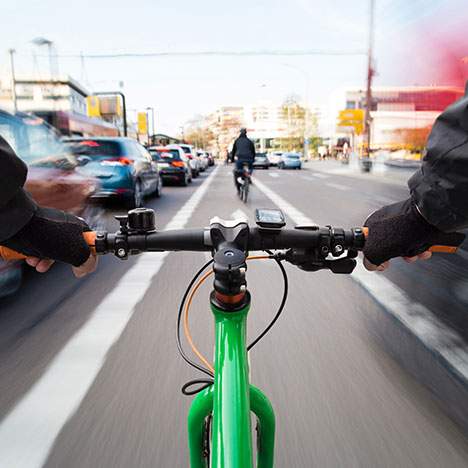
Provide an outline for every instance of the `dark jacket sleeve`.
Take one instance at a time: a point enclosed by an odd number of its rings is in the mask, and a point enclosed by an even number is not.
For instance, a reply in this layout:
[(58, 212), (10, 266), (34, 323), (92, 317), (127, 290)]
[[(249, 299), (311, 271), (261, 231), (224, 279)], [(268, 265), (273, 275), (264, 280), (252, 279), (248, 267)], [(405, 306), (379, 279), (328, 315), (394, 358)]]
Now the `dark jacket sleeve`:
[(256, 152), (255, 148), (255, 144), (251, 141), (253, 140), (248, 140), (250, 141), (251, 151), (251, 157), (252, 161), (254, 161)]
[(30, 196), (23, 189), (27, 174), (27, 167), (24, 163), (15, 153), (8, 143), (0, 136), (0, 242), (11, 237), (27, 224), (32, 217), (37, 208)]
[(231, 156), (234, 160), (235, 155), (236, 157), (237, 147), (237, 138), (234, 142), (232, 149)]
[(413, 175), (408, 183), (411, 192), (411, 196), (422, 216), (432, 225), (445, 232), (450, 232), (468, 227), (468, 95), (465, 96), (446, 109), (437, 119), (430, 133), (427, 144), (427, 151), (420, 170)]

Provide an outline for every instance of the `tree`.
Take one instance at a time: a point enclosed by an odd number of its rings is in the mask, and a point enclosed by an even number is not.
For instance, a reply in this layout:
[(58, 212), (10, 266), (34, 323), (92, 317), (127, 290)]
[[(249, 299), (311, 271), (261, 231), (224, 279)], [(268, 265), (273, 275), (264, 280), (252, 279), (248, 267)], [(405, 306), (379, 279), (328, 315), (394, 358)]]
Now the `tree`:
[(280, 116), (286, 128), (286, 138), (282, 138), (280, 142), (282, 150), (295, 151), (299, 151), (302, 149), (305, 130), (305, 108), (299, 104), (299, 98), (295, 95), (289, 95), (284, 101), (281, 107)]
[(426, 127), (416, 128), (397, 129), (393, 132), (397, 141), (397, 146), (410, 151), (414, 153), (421, 152), (424, 150), (431, 129), (431, 125)]
[(198, 148), (205, 149), (212, 145), (213, 140), (216, 140), (215, 133), (214, 135), (213, 131), (207, 128), (203, 128), (199, 126), (200, 127), (195, 127), (189, 128), (185, 134), (184, 138), (186, 142), (195, 146)]

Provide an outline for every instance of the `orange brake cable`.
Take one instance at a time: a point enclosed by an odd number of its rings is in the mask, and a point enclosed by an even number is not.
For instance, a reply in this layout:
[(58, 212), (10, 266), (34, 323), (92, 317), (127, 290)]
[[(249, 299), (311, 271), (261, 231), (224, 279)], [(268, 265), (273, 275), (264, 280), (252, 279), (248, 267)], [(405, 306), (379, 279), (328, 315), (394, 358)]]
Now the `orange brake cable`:
[[(190, 309), (194, 295), (207, 278), (213, 274), (213, 270), (210, 270), (203, 275), (197, 282), (193, 287), (188, 296), (187, 301), (184, 308), (184, 317), (183, 322), (184, 330), (184, 334), (191, 348), (194, 353), (207, 368), (214, 374), (214, 368), (205, 357), (198, 349), (195, 344), (191, 335), (189, 325), (189, 315)], [(266, 255), (259, 255), (255, 256), (251, 256), (247, 257), (247, 260), (253, 260), (270, 259), (273, 257)]]

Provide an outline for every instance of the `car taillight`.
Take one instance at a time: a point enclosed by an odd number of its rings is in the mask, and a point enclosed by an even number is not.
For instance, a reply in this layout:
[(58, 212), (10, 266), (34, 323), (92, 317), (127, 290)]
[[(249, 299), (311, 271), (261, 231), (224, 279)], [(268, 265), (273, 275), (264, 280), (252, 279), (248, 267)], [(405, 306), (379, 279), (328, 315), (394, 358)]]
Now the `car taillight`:
[(172, 161), (171, 164), (174, 167), (184, 167), (184, 163), (181, 161)]
[(186, 157), (191, 160), (193, 159), (193, 156), (190, 154), (186, 154)]
[(117, 157), (115, 158), (108, 158), (103, 161), (103, 164), (116, 164), (127, 165), (131, 165), (133, 164), (133, 160), (129, 158), (125, 157)]

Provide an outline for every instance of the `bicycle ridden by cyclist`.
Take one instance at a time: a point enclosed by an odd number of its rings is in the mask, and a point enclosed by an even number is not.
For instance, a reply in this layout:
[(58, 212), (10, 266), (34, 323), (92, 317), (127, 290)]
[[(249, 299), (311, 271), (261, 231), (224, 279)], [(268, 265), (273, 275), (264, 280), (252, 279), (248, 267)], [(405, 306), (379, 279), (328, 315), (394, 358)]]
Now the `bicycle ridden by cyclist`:
[(49, 270), (55, 259), (72, 265), (75, 276), (81, 277), (95, 270), (97, 262), (96, 257), (92, 255), (88, 246), (83, 237), (83, 232), (90, 230), (86, 223), (80, 218), (62, 211), (38, 206), (23, 188), (27, 174), (27, 167), (5, 140), (0, 135), (0, 243), (13, 249), (28, 255), (26, 262), (40, 273)]
[(241, 128), (239, 137), (234, 142), (231, 154), (235, 161), (234, 180), (237, 191), (241, 188), (239, 183), (238, 178), (243, 176), (243, 172), (244, 164), (248, 166), (250, 173), (252, 173), (253, 168), (253, 164), (255, 157), (255, 146), (253, 142), (247, 137), (247, 131), (245, 128)]

